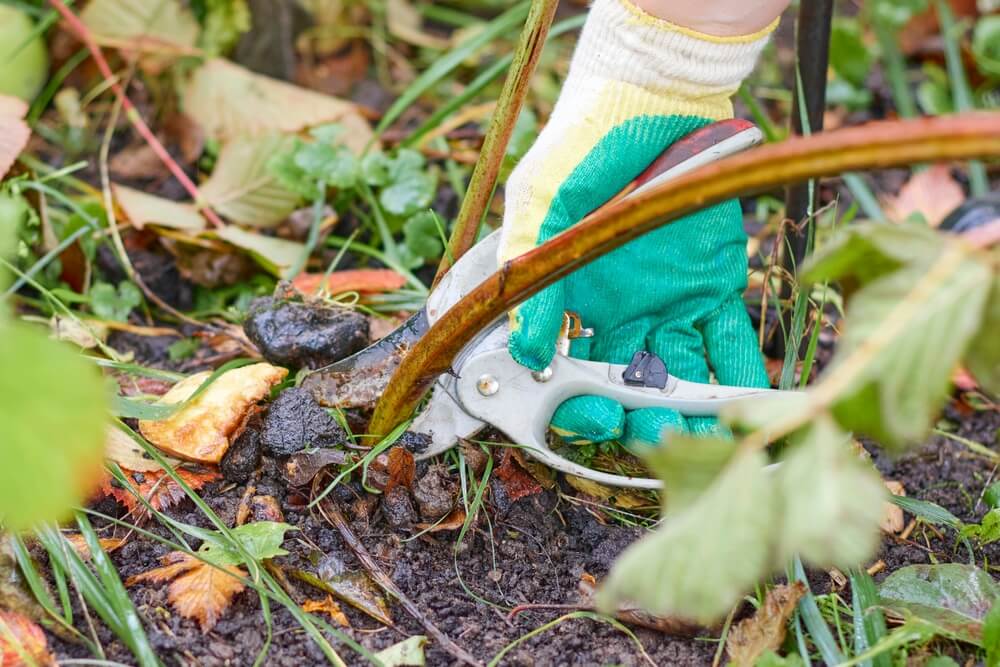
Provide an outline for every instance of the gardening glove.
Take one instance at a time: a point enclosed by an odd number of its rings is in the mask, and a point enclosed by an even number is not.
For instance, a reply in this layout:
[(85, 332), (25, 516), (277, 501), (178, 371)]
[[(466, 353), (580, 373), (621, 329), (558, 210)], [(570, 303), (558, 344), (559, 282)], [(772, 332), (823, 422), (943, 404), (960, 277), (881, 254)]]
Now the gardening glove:
[[(547, 126), (509, 178), (499, 260), (502, 264), (565, 230), (618, 193), (673, 142), (708, 123), (733, 117), (730, 97), (753, 67), (777, 21), (759, 33), (735, 37), (711, 37), (648, 15), (627, 0), (595, 0), (584, 27), (561, 94)], [(721, 384), (766, 388), (769, 382), (742, 297), (747, 281), (746, 240), (739, 203), (733, 200), (706, 209), (643, 236), (598, 259), (541, 292), (511, 312), (509, 350), (519, 364), (540, 371), (551, 363), (565, 310), (575, 311), (595, 336), (573, 340), (570, 356), (627, 365), (636, 351), (645, 350), (660, 356), (671, 374), (688, 381), (709, 382), (709, 364)], [(552, 419), (552, 428), (571, 444), (617, 439), (629, 443), (659, 443), (665, 428), (703, 433), (715, 430), (714, 418), (684, 418), (675, 411), (658, 408), (626, 412), (619, 403), (601, 396), (579, 396), (562, 403)]]

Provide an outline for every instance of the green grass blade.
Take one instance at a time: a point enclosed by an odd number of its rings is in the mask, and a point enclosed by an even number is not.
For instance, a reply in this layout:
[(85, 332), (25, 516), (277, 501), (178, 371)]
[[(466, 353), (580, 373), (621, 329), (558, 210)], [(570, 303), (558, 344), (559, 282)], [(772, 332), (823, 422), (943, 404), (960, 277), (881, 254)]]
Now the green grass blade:
[(886, 221), (886, 217), (882, 208), (876, 196), (863, 178), (858, 173), (846, 173), (842, 175), (842, 179), (866, 217), (872, 220), (881, 221)]
[[(852, 592), (852, 606), (854, 614), (855, 648), (855, 655), (862, 655), (872, 647), (877, 645), (888, 633), (884, 615), (879, 607), (880, 603), (874, 580), (866, 571), (860, 568), (854, 568), (849, 575)], [(889, 653), (880, 653), (861, 663), (866, 667), (892, 667)]]
[(830, 629), (819, 610), (815, 597), (811, 591), (801, 560), (797, 555), (793, 561), (792, 567), (794, 580), (802, 581), (806, 588), (806, 593), (799, 603), (798, 610), (802, 620), (821, 656), (828, 667), (834, 667), (843, 663), (845, 659)]
[[(944, 44), (945, 58), (953, 100), (957, 110), (961, 112), (972, 111), (975, 107), (973, 95), (965, 72), (961, 49), (959, 42), (959, 36), (962, 31), (962, 25), (957, 23), (949, 3), (942, 0), (938, 0), (935, 4), (941, 27), (941, 33)], [(984, 196), (989, 190), (989, 182), (983, 162), (969, 161), (969, 183), (972, 196)]]
[(417, 77), (389, 108), (375, 129), (374, 135), (376, 139), (409, 108), (416, 102), (419, 97), (449, 74), (469, 57), (499, 37), (512, 30), (525, 20), (529, 7), (529, 2), (520, 2), (504, 13), (492, 20), (480, 31), (470, 38), (462, 42), (449, 52), (436, 60), (434, 64)]
[(957, 530), (963, 527), (964, 523), (948, 510), (932, 502), (916, 499), (905, 496), (891, 495), (889, 500), (905, 511), (931, 524), (947, 526)]

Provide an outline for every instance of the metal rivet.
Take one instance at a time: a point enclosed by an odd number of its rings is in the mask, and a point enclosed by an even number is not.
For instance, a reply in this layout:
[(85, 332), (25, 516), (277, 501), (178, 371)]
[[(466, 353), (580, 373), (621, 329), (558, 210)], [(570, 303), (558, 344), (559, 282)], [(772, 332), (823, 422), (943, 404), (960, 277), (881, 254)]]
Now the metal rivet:
[(480, 394), (487, 396), (491, 396), (497, 393), (499, 389), (499, 382), (492, 375), (487, 374), (480, 376), (477, 382), (477, 388)]
[(540, 371), (534, 371), (530, 374), (536, 382), (543, 383), (549, 381), (553, 375), (553, 371), (551, 367), (547, 367)]

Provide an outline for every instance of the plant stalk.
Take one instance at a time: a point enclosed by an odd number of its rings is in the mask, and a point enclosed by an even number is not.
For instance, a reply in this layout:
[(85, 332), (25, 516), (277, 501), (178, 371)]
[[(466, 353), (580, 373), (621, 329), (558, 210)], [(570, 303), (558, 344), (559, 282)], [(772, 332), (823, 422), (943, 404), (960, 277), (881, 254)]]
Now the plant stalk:
[(896, 167), (914, 163), (994, 157), (1000, 155), (1000, 113), (978, 113), (944, 117), (876, 122), (771, 144), (704, 166), (677, 179), (607, 207), (554, 238), (507, 263), (454, 306), (419, 341), (401, 363), (379, 401), (368, 430), (372, 434), (385, 434), (408, 417), (439, 375), (449, 370), (453, 358), (477, 334), (515, 305), (595, 259), (645, 233), (705, 207), (736, 197), (758, 194), (778, 186), (856, 170)]
[(434, 281), (435, 285), (459, 258), (475, 244), (483, 218), (493, 196), (508, 144), (527, 93), (531, 78), (535, 70), (558, 4), (558, 0), (533, 0), (526, 22), (514, 54), (514, 59), (497, 104), (468, 188)]

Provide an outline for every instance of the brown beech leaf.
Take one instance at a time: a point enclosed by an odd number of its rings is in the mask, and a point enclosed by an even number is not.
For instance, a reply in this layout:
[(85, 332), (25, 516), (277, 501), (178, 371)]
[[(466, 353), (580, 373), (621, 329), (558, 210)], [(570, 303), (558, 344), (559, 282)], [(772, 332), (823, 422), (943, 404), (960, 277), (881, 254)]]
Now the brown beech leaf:
[(952, 176), (947, 166), (942, 164), (937, 164), (915, 174), (901, 189), (896, 197), (887, 197), (884, 201), (886, 215), (895, 222), (903, 222), (915, 215), (922, 216), (929, 226), (937, 227), (952, 210), (964, 202), (965, 196), (963, 189)]
[(160, 583), (173, 580), (168, 589), (168, 599), (181, 615), (198, 621), (204, 634), (211, 630), (236, 595), (244, 589), (244, 585), (237, 577), (246, 577), (246, 572), (236, 566), (215, 567), (182, 552), (174, 551), (163, 557), (163, 566), (129, 578), (126, 582), (127, 587), (144, 582)]
[(6, 95), (0, 95), (0, 178), (3, 178), (27, 143), (30, 136), (29, 126), (22, 120), (28, 109), (28, 105), (23, 101), (15, 97)]
[(55, 659), (49, 652), (45, 635), (41, 628), (34, 622), (27, 617), (17, 612), (0, 610), (0, 667), (19, 667), (32, 664), (41, 666), (52, 665), (56, 664)]
[(788, 621), (798, 602), (805, 592), (805, 585), (801, 582), (796, 582), (792, 585), (778, 585), (768, 591), (764, 605), (752, 616), (738, 623), (731, 628), (726, 645), (727, 652), (733, 664), (739, 667), (748, 667), (754, 665), (759, 657), (768, 651), (776, 651), (784, 641)]
[(509, 448), (505, 448), (501, 457), (501, 464), (496, 468), (494, 475), (501, 481), (511, 503), (522, 498), (540, 493), (542, 488), (535, 478), (527, 471), (522, 463), (523, 459), (519, 451)]
[(391, 449), (388, 453), (388, 480), (384, 489), (384, 493), (388, 494), (391, 490), (397, 486), (407, 488), (411, 488), (415, 475), (415, 463), (413, 455), (406, 447), (396, 446)]
[(460, 530), (465, 523), (467, 516), (463, 508), (457, 508), (444, 518), (438, 522), (430, 523), (419, 523), (415, 524), (415, 528), (426, 533), (432, 533), (444, 531)]
[(326, 613), (334, 622), (343, 627), (350, 627), (350, 622), (338, 604), (333, 599), (331, 595), (327, 595), (325, 599), (321, 600), (308, 600), (303, 603), (302, 607), (305, 612), (314, 613)]
[[(221, 375), (200, 394), (171, 416), (161, 420), (139, 420), (139, 430), (148, 441), (160, 449), (182, 459), (203, 463), (218, 463), (229, 447), (231, 439), (237, 435), (254, 405), (267, 396), (271, 388), (283, 380), (288, 370), (265, 363), (258, 363), (233, 369)], [(188, 399), (210, 375), (208, 371), (190, 376), (179, 382), (159, 400), (161, 404), (175, 404)]]
[[(137, 472), (123, 469), (124, 474), (153, 508), (162, 511), (176, 504), (186, 497), (185, 491), (164, 471)], [(146, 509), (129, 490), (121, 487), (118, 482), (108, 473), (103, 482), (100, 490), (103, 496), (111, 496), (127, 508), (130, 513), (137, 512), (143, 517), (146, 513)], [(222, 477), (217, 470), (205, 470), (197, 471), (177, 468), (176, 473), (194, 490), (198, 490), (208, 483)]]

